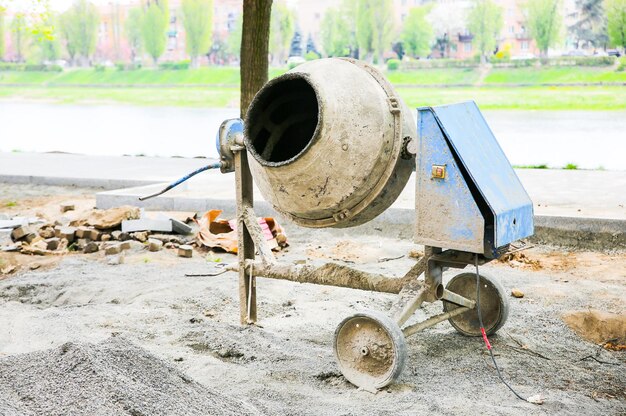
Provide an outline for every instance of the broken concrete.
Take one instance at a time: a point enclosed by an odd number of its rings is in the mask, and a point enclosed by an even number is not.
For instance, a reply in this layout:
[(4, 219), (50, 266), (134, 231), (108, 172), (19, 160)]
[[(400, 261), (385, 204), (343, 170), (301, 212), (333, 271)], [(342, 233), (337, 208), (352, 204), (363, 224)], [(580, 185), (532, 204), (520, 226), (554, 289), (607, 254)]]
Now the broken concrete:
[(192, 246), (188, 245), (180, 245), (178, 248), (178, 255), (179, 257), (190, 258), (193, 256), (193, 250)]
[(83, 249), (83, 252), (87, 254), (92, 253), (99, 251), (100, 247), (99, 247), (98, 243), (91, 241), (92, 242), (88, 242)]
[(168, 219), (158, 219), (143, 218), (135, 220), (126, 220), (121, 223), (122, 228), (122, 232), (130, 233), (140, 231), (172, 232), (173, 230), (172, 222)]
[(159, 251), (161, 250), (163, 246), (163, 242), (159, 240), (151, 238), (149, 238), (148, 241), (148, 247), (149, 251), (154, 252)]

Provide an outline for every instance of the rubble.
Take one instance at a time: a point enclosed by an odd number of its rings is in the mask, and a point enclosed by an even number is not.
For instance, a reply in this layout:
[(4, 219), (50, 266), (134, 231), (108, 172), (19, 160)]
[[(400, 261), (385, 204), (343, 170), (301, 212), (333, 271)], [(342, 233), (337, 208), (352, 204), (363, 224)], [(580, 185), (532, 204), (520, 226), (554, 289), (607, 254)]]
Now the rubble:
[(121, 253), (123, 249), (121, 244), (114, 244), (116, 245), (111, 245), (106, 247), (105, 250), (105, 255), (115, 255)]
[(16, 241), (20, 240), (26, 236), (29, 232), (28, 228), (25, 226), (19, 226), (15, 228), (14, 228), (12, 232), (11, 233), (11, 238), (15, 241)]
[(63, 213), (68, 212), (66, 211), (71, 211), (75, 210), (75, 205), (73, 204), (64, 204), (60, 206), (60, 211)]
[(122, 221), (122, 232), (126, 232), (130, 233), (138, 231), (153, 231), (168, 232), (172, 232), (172, 222), (168, 219), (156, 219), (142, 218), (135, 220), (128, 220)]
[(178, 255), (179, 257), (190, 258), (193, 256), (193, 248), (189, 245), (180, 245), (178, 249)]
[(123, 206), (106, 210), (94, 210), (88, 218), (83, 222), (87, 225), (89, 225), (99, 230), (103, 230), (119, 228), (122, 222), (122, 221), (136, 219), (140, 218), (140, 208), (129, 206)]
[(513, 288), (511, 291), (511, 296), (515, 297), (516, 298), (523, 298), (524, 296), (524, 292), (517, 288)]
[(59, 238), (63, 238), (67, 240), (70, 244), (74, 241), (76, 232), (76, 228), (72, 227), (64, 227), (60, 228), (57, 228), (55, 232), (55, 236)]
[(148, 241), (148, 247), (149, 251), (154, 252), (159, 251), (161, 250), (163, 246), (163, 242), (159, 240), (151, 238), (149, 238)]
[(100, 247), (97, 243), (92, 241), (93, 242), (88, 242), (83, 249), (83, 252), (87, 254), (92, 253), (99, 251)]
[[(197, 236), (198, 242), (209, 248), (220, 248), (231, 253), (237, 253), (238, 246), (235, 220), (223, 220), (218, 218), (222, 211), (220, 210), (210, 210), (202, 216), (198, 223), (199, 229)], [(268, 217), (259, 217), (257, 220), (268, 244), (274, 250), (279, 250), (287, 246), (287, 239), (282, 228), (275, 219)]]
[(53, 251), (58, 249), (60, 245), (61, 239), (56, 237), (52, 237), (45, 240), (47, 245), (47, 250), (49, 250)]
[(149, 233), (146, 231), (143, 231), (139, 232), (135, 232), (130, 234), (131, 238), (141, 242), (146, 242), (148, 238)]
[[(11, 251), (34, 255), (58, 255), (70, 252), (88, 254), (103, 251), (109, 264), (119, 264), (124, 262), (124, 250), (159, 252), (164, 249), (177, 250), (177, 256), (188, 258), (193, 256), (193, 245), (222, 248), (227, 251), (236, 253), (237, 247), (236, 221), (217, 219), (221, 211), (215, 210), (205, 213), (198, 223), (201, 231), (192, 235), (193, 227), (185, 221), (195, 221), (196, 213), (172, 213), (146, 212), (136, 207), (124, 206), (105, 210), (78, 211), (68, 216), (61, 215), (71, 210), (61, 209), (61, 214), (56, 218), (32, 218), (4, 215), (0, 219), (7, 228), (0, 228), (0, 251)], [(281, 228), (273, 218), (258, 218), (259, 224), (271, 247), (275, 250), (287, 245), (285, 236)]]

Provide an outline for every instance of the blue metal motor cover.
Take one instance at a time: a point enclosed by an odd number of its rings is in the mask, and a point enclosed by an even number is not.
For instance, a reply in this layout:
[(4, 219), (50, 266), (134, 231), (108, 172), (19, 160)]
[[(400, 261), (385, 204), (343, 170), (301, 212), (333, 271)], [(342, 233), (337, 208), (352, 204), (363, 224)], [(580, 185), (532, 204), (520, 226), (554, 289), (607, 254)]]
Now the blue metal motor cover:
[[(474, 101), (457, 104), (419, 108), (418, 135), (422, 141), (422, 133), (426, 126), (422, 124), (422, 114), (428, 112), (432, 114), (448, 145), (464, 177), (485, 220), (484, 255), (490, 257), (497, 257), (498, 249), (518, 240), (532, 235), (534, 231), (533, 212), (532, 202)], [(455, 197), (451, 195), (450, 209), (455, 209)], [(421, 171), (417, 175), (429, 175), (432, 173)], [(432, 160), (433, 165), (438, 164), (437, 160)]]

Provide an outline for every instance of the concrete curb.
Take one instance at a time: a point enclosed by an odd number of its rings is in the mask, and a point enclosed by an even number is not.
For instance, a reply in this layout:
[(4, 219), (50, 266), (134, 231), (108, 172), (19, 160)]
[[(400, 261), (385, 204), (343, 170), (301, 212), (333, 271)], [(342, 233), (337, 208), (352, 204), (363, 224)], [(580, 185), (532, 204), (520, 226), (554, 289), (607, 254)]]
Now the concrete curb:
[[(581, 249), (605, 251), (626, 249), (626, 220), (585, 217), (571, 217), (535, 215), (535, 235), (531, 238), (533, 242)], [(134, 205), (151, 210), (204, 212), (213, 209), (223, 210), (223, 217), (232, 217), (235, 213), (234, 189), (232, 199), (208, 198), (194, 198), (164, 195), (147, 201), (138, 201), (138, 195), (150, 192), (143, 187), (139, 193), (131, 189), (101, 192), (96, 195), (96, 207), (103, 209), (124, 205)], [(374, 234), (389, 237), (411, 239), (413, 235), (415, 214), (413, 209), (391, 207), (369, 223), (352, 229), (356, 234)], [(256, 201), (255, 206), (256, 213), (261, 216), (277, 216), (280, 221), (281, 217), (266, 201)], [(154, 185), (154, 190), (159, 189), (166, 184)], [(297, 227), (291, 223), (288, 227)], [(346, 230), (338, 230), (344, 234)]]
[(626, 249), (626, 220), (582, 217), (540, 216), (535, 216), (535, 234), (531, 240), (540, 243), (594, 250), (613, 250)]
[(13, 175), (0, 175), (0, 183), (19, 184), (29, 184), (53, 186), (70, 186), (90, 188), (99, 188), (107, 190), (111, 190), (150, 185), (161, 182), (157, 181), (135, 180), (116, 179), (88, 178), (37, 176)]

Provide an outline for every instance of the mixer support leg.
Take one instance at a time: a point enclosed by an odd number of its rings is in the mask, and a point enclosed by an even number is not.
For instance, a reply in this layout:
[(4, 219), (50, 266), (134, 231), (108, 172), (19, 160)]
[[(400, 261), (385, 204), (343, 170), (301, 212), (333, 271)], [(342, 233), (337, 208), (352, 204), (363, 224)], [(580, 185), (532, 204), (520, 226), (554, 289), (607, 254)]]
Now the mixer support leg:
[(247, 259), (255, 260), (255, 247), (250, 233), (246, 225), (245, 216), (246, 211), (252, 209), (253, 205), (253, 181), (248, 162), (247, 153), (243, 147), (234, 153), (236, 184), (237, 218), (239, 277), (240, 319), (241, 324), (251, 324), (257, 322), (256, 289), (256, 280), (252, 273), (247, 273), (245, 263)]

